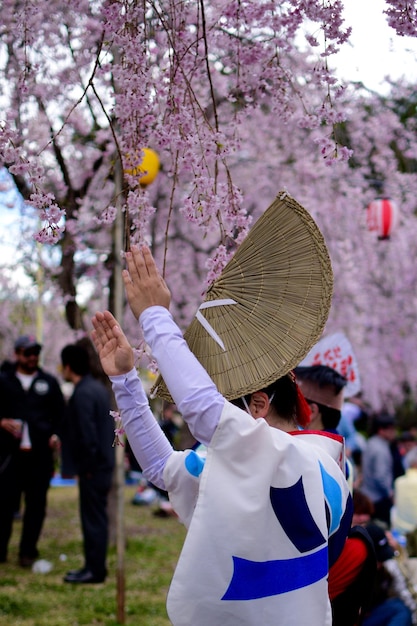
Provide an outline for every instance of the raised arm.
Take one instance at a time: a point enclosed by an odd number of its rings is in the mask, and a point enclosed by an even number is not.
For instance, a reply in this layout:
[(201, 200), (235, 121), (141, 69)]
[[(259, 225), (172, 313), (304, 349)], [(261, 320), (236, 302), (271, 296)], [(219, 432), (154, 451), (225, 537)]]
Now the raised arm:
[(113, 315), (109, 311), (96, 313), (92, 320), (93, 326), (92, 338), (100, 358), (105, 373), (110, 377), (125, 431), (134, 454), (146, 478), (158, 487), (165, 490), (165, 485), (162, 477), (166, 462), (173, 452), (171, 445), (151, 412), (146, 394), (134, 366), (134, 358), (132, 349)]
[(171, 294), (164, 280), (160, 274), (157, 268), (151, 253), (148, 247), (144, 246), (140, 249), (136, 246), (132, 246), (131, 250), (126, 253), (127, 267), (122, 273), (127, 297), (129, 304), (134, 315), (138, 319), (143, 311), (148, 308), (155, 305), (169, 309)]
[(106, 311), (103, 313), (98, 311), (92, 319), (93, 329), (91, 336), (99, 356), (104, 372), (109, 376), (116, 376), (124, 374), (130, 371), (134, 366), (134, 357), (132, 349), (127, 339), (111, 312)]
[(194, 437), (202, 443), (209, 444), (220, 417), (225, 401), (203, 367), (192, 353), (169, 312), (170, 293), (156, 266), (149, 249), (132, 246), (132, 250), (126, 254), (127, 268), (123, 273), (127, 297), (133, 313), (139, 320), (146, 340), (158, 365), (161, 374), (180, 412), (187, 423)]

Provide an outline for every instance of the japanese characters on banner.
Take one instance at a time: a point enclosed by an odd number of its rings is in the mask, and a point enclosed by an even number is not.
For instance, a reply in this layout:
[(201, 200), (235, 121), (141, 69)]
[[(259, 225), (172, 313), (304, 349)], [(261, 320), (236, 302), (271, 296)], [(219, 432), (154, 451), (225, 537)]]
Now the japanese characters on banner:
[(345, 376), (348, 382), (343, 393), (346, 399), (357, 394), (361, 389), (361, 385), (358, 364), (352, 347), (346, 336), (343, 333), (339, 332), (323, 338), (314, 346), (300, 364), (301, 366), (322, 365), (326, 365), (338, 371), (341, 375)]

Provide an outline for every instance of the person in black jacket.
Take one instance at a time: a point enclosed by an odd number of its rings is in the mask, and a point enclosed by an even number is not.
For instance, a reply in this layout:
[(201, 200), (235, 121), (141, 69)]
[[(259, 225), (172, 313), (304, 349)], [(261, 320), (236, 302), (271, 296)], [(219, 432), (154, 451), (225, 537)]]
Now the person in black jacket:
[(114, 439), (114, 421), (110, 414), (110, 393), (104, 385), (90, 374), (90, 360), (87, 350), (79, 344), (69, 344), (62, 350), (61, 355), (64, 380), (74, 383), (74, 390), (68, 404), (67, 431), (74, 464), (78, 477), (81, 521), (85, 564), (82, 569), (69, 571), (63, 580), (68, 583), (99, 583), (104, 581), (107, 575), (106, 560), (108, 541), (108, 522), (107, 505), (115, 462)]
[(59, 444), (58, 435), (65, 406), (64, 399), (57, 379), (39, 367), (39, 357), (42, 347), (33, 336), (24, 335), (18, 338), (15, 343), (15, 363), (9, 363), (0, 370), (0, 494), (1, 499), (0, 514), (0, 562), (6, 562), (16, 505), (22, 495), (24, 499), (24, 509), (19, 550), (19, 564), (24, 567), (31, 566), (39, 554), (37, 546), (46, 513), (48, 488), (54, 469), (54, 448)]

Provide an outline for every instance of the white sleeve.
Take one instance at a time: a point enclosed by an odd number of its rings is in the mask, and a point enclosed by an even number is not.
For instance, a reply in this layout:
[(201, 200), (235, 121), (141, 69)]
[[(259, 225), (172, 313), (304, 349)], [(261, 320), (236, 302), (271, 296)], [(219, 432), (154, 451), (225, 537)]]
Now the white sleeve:
[(205, 370), (190, 350), (179, 329), (168, 310), (160, 306), (152, 306), (144, 310), (139, 319), (144, 336), (158, 365), (161, 374), (178, 409), (187, 423), (193, 436), (201, 443), (209, 445), (220, 418), (224, 406), (225, 400)]
[(165, 484), (163, 478), (163, 472), (167, 461), (173, 452), (173, 448), (164, 434), (150, 409), (147, 397), (135, 368), (124, 375), (110, 377), (118, 408), (121, 415), (123, 427), (126, 433), (129, 443), (145, 477), (156, 486), (165, 490)]

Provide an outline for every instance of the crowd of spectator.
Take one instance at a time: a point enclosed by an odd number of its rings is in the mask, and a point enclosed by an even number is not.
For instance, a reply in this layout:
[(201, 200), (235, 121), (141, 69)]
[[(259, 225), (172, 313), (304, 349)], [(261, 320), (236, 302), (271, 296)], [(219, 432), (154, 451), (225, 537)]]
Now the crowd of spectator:
[[(30, 567), (39, 557), (38, 546), (47, 509), (47, 494), (53, 472), (59, 472), (63, 449), (78, 480), (85, 566), (79, 570), (69, 572), (63, 580), (70, 583), (104, 582), (107, 574), (106, 561), (108, 538), (107, 502), (114, 465), (113, 424), (106, 422), (111, 406), (109, 391), (91, 375), (87, 352), (80, 346), (67, 346), (62, 352), (62, 378), (73, 383), (72, 397), (64, 399), (58, 379), (42, 369), (38, 364), (42, 346), (32, 336), (22, 336), (15, 341), (15, 362), (3, 362), (0, 375), (0, 391), (4, 399), (0, 411), (0, 491), (3, 503), (0, 513), (0, 564), (8, 561), (8, 547), (14, 518), (22, 516), (22, 531), (17, 560), (22, 567)], [(343, 400), (343, 378), (329, 368), (296, 368), (297, 379), (310, 407), (313, 418), (309, 428), (344, 435), (346, 450), (346, 470), (352, 490), (354, 507), (352, 528), (364, 527), (374, 547), (377, 569), (373, 592), (363, 610), (360, 623), (365, 626), (399, 623), (405, 626), (417, 624), (417, 569), (414, 564), (417, 556), (417, 428), (402, 430), (395, 415), (385, 411), (372, 415), (359, 396)], [(139, 484), (132, 503), (136, 505), (155, 505), (153, 514), (176, 517), (166, 493), (144, 479), (128, 444), (126, 450), (127, 474)], [(190, 439), (183, 445), (186, 428), (174, 404), (165, 402), (159, 423), (174, 449), (199, 448), (199, 442)]]

